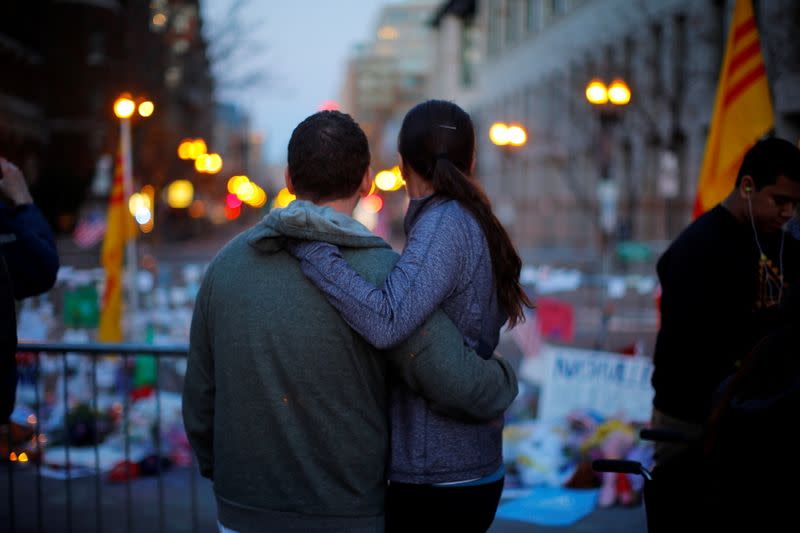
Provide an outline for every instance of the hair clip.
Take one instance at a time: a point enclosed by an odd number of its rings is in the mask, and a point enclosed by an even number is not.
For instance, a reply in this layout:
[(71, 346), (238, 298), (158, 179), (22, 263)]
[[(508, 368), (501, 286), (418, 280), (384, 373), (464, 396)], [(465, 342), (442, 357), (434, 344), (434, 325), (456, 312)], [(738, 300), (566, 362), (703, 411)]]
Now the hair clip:
[(444, 128), (452, 130), (456, 130), (457, 128), (454, 126), (441, 124), (437, 126), (443, 128)]

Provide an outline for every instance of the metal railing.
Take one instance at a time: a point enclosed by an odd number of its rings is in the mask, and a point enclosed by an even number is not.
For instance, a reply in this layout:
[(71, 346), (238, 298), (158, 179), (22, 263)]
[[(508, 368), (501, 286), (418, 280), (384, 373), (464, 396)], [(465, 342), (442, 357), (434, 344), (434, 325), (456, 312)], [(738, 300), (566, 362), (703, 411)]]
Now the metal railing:
[[(16, 352), (32, 354), (32, 367), (34, 398), (33, 441), (36, 447), (35, 454), (24, 468), (13, 452), (12, 427), (8, 427), (8, 451), (12, 456), (3, 458), (7, 466), (8, 488), (8, 501), (7, 530), (45, 530), (45, 516), (52, 521), (53, 499), (57, 508), (63, 503), (63, 523), (59, 525), (60, 530), (73, 531), (73, 523), (77, 517), (82, 526), (78, 529), (86, 529), (88, 513), (94, 511), (94, 530), (132, 531), (134, 527), (134, 513), (142, 514), (142, 510), (134, 507), (132, 490), (130, 430), (131, 384), (130, 358), (140, 355), (155, 356), (154, 374), (155, 426), (152, 432), (155, 442), (155, 471), (157, 518), (157, 531), (165, 531), (165, 495), (161, 429), (162, 408), (161, 404), (160, 363), (164, 358), (186, 358), (188, 349), (186, 345), (158, 346), (142, 344), (59, 343), (21, 343)], [(124, 483), (124, 526), (120, 522), (119, 510), (103, 498), (109, 491), (101, 466), (98, 421), (98, 359), (104, 356), (115, 356), (121, 359), (123, 376), (121, 393), (123, 400), (120, 423), (124, 441), (124, 474), (121, 479)], [(82, 485), (82, 498), (75, 503), (73, 491), (73, 466), (71, 462), (70, 421), (67, 415), (70, 402), (68, 354), (91, 358), (91, 431), (94, 456), (94, 504), (86, 502), (87, 484)], [(63, 420), (65, 464), (67, 473), (63, 478), (63, 502), (59, 494), (53, 495), (53, 490), (58, 491), (59, 487), (48, 480), (47, 502), (43, 489), (42, 463), (43, 439), (40, 426), (42, 406), (39, 381), (42, 354), (59, 356), (63, 383), (62, 399), (64, 407)], [(189, 453), (191, 531), (199, 530), (197, 484), (198, 472), (193, 453)], [(31, 505), (35, 507), (35, 525), (20, 522), (18, 512), (25, 507), (29, 523), (34, 510)], [(35, 478), (31, 480), (30, 463), (35, 463)], [(103, 517), (110, 513), (112, 520), (106, 522)], [(32, 489), (36, 497), (29, 497)]]

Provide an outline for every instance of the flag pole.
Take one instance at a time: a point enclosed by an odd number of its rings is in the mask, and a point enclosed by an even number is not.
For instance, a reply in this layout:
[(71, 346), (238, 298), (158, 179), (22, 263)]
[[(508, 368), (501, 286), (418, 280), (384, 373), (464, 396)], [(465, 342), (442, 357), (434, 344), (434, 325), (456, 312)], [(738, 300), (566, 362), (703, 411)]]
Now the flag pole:
[[(129, 284), (128, 289), (128, 305), (126, 311), (128, 315), (128, 334), (129, 340), (139, 340), (136, 314), (139, 308), (137, 287), (138, 269), (136, 238), (135, 231), (126, 241), (126, 258)], [(131, 216), (126, 212), (127, 208), (127, 202), (133, 194), (132, 151), (130, 118), (120, 118), (120, 137), (122, 156), (123, 202), (123, 217)], [(127, 224), (122, 227), (127, 228)]]

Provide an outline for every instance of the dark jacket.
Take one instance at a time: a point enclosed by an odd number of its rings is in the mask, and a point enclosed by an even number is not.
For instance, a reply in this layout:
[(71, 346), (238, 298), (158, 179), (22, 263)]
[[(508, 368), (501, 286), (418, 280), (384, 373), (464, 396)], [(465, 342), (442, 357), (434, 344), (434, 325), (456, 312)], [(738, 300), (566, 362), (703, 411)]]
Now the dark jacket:
[[(677, 419), (700, 424), (707, 420), (710, 413), (713, 393), (724, 378), (734, 372), (737, 364), (774, 325), (777, 315), (777, 306), (766, 306), (761, 301), (768, 291), (759, 285), (759, 252), (750, 223), (737, 221), (727, 209), (719, 205), (696, 220), (680, 235), (659, 260), (657, 270), (663, 292), (661, 303), (661, 327), (656, 341), (652, 382), (655, 392), (653, 407)], [(789, 235), (776, 234), (759, 236), (765, 252), (775, 265), (781, 265), (787, 288), (800, 280), (800, 243)]]
[(17, 343), (15, 301), (46, 292), (54, 285), (59, 264), (56, 248), (52, 232), (40, 211), (32, 204), (16, 207), (12, 207), (0, 202), (0, 423), (6, 423), (14, 407), (17, 378), (15, 356)]

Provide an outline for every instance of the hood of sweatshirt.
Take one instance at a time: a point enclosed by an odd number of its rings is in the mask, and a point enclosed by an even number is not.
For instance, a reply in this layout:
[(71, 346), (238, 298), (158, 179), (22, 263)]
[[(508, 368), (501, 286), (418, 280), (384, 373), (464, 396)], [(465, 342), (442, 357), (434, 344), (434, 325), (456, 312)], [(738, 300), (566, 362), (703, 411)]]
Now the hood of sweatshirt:
[(369, 248), (390, 247), (385, 241), (371, 232), (363, 225), (354, 219), (326, 206), (320, 206), (308, 201), (296, 200), (284, 208), (273, 208), (251, 231), (247, 238), (247, 243), (262, 252), (273, 253), (283, 249), (287, 239), (300, 239), (326, 242), (338, 246), (360, 248)]

